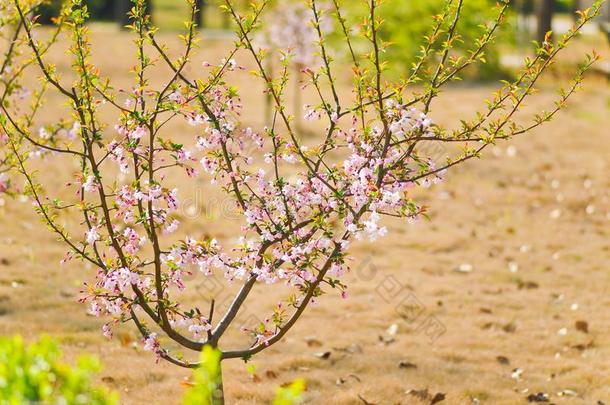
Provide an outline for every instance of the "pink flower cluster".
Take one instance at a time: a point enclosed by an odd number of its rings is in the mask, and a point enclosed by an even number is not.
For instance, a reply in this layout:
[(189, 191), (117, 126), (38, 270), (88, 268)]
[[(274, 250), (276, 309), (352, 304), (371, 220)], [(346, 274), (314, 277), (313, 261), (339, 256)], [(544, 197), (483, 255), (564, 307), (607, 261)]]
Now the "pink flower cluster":
[[(127, 114), (116, 127), (118, 136), (105, 147), (108, 157), (123, 175), (145, 172), (143, 165), (153, 164), (188, 168), (187, 176), (198, 173), (192, 163), (197, 161), (211, 183), (227, 191), (243, 214), (244, 235), (236, 246), (226, 249), (216, 239), (198, 240), (187, 236), (183, 241), (166, 248), (161, 245), (160, 234), (174, 233), (180, 224), (172, 214), (179, 206), (178, 189), (165, 186), (163, 174), (153, 182), (146, 180), (119, 185), (108, 193), (112, 195), (110, 227), (103, 213), (93, 210), (88, 213), (89, 226), (83, 239), (86, 244), (106, 256), (105, 267), (99, 271), (96, 283), (88, 289), (93, 313), (110, 315), (118, 319), (142, 296), (150, 303), (163, 298), (171, 309), (168, 316), (173, 326), (188, 330), (196, 340), (212, 328), (206, 316), (181, 309), (171, 298), (170, 290), (182, 291), (188, 286), (184, 279), (195, 270), (208, 277), (220, 271), (229, 282), (251, 278), (266, 284), (282, 283), (303, 291), (312, 284), (328, 278), (346, 296), (346, 286), (338, 280), (350, 269), (344, 257), (351, 238), (374, 241), (388, 233), (381, 220), (384, 213), (416, 220), (422, 210), (408, 197), (407, 190), (417, 184), (412, 179), (417, 173), (432, 169), (432, 164), (422, 159), (406, 162), (402, 140), (427, 134), (433, 125), (427, 117), (394, 101), (387, 102), (388, 132), (379, 121), (363, 132), (354, 116), (334, 119), (333, 141), (345, 156), (342, 160), (326, 162), (325, 157), (287, 137), (267, 128), (260, 133), (240, 126), (239, 119), (241, 104), (238, 97), (228, 89), (218, 86), (208, 104), (209, 111), (199, 111), (185, 101), (191, 97), (186, 90), (176, 90), (168, 101), (201, 134), (195, 137), (192, 150), (167, 140), (146, 143), (151, 132), (134, 123)], [(78, 184), (88, 194), (97, 194), (101, 186), (95, 176), (90, 175)], [(148, 257), (147, 244), (160, 254)], [(207, 117), (193, 123), (192, 116)], [(152, 268), (161, 270), (161, 280)]]
[[(88, 112), (77, 125), (65, 120), (41, 128), (30, 152), (49, 154), (49, 150), (71, 155), (81, 169), (69, 182), (75, 200), (64, 206), (81, 212), (82, 226), (77, 233), (59, 231), (70, 247), (63, 261), (79, 257), (97, 266), (96, 279), (86, 284), (83, 300), (89, 302), (91, 314), (113, 319), (102, 327), (104, 335), (112, 337), (112, 323), (133, 320), (143, 336), (144, 348), (166, 357), (157, 333), (163, 333), (184, 346), (196, 350), (203, 341), (218, 340), (241, 306), (220, 315), (186, 307), (180, 299), (189, 287), (191, 277), (223, 276), (228, 283), (239, 282), (245, 295), (256, 285), (284, 284), (292, 292), (259, 327), (247, 329), (262, 346), (276, 338), (288, 311), (302, 308), (328, 288), (336, 290), (344, 298), (348, 296), (343, 276), (350, 271), (347, 253), (353, 239), (375, 241), (388, 233), (382, 217), (389, 215), (415, 221), (425, 211), (409, 195), (410, 188), (442, 180), (443, 171), (437, 171), (431, 158), (410, 147), (420, 138), (432, 136), (434, 125), (428, 116), (403, 103), (400, 94), (393, 94), (370, 109), (378, 118), (365, 121), (356, 109), (342, 112), (337, 98), (335, 108), (326, 103), (305, 107), (307, 121), (318, 121), (328, 117), (328, 127), (310, 142), (303, 142), (294, 132), (287, 117), (262, 129), (242, 126), (243, 104), (236, 89), (225, 81), (225, 73), (243, 69), (231, 55), (215, 64), (204, 63), (203, 68), (210, 71), (206, 80), (188, 81), (177, 67), (173, 79), (161, 90), (154, 90), (143, 84), (129, 91), (107, 94), (108, 90), (89, 87), (89, 78), (81, 78), (76, 91), (82, 97), (70, 100)], [(181, 175), (192, 184), (200, 177), (224, 192), (242, 216), (242, 233), (237, 243), (190, 235), (176, 236), (180, 228), (180, 196), (176, 177)], [(281, 8), (281, 15), (273, 19), (269, 29), (273, 47), (290, 51), (309, 77), (320, 77), (328, 58), (315, 59), (320, 37), (313, 20), (318, 20), (320, 30), (329, 31), (324, 13), (296, 4)], [(96, 110), (98, 93), (120, 116), (113, 127), (101, 122)], [(165, 124), (180, 119), (193, 136), (173, 139)], [(139, 320), (142, 315), (152, 322), (152, 328)], [(117, 100), (122, 93), (128, 95), (123, 104)], [(283, 97), (274, 92), (276, 103)]]

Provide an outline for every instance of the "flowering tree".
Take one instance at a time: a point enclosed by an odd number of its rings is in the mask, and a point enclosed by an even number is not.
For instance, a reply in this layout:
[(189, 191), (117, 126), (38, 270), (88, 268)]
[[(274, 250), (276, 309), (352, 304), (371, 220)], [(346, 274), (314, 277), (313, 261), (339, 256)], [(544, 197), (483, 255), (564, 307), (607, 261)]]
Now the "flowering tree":
[[(279, 53), (283, 55), (289, 55), (289, 65), (294, 69), (292, 81), (294, 85), (293, 93), (295, 121), (295, 127), (300, 130), (301, 118), (300, 112), (302, 107), (301, 96), (301, 70), (310, 67), (319, 67), (322, 63), (318, 49), (319, 36), (318, 29), (325, 34), (333, 30), (333, 21), (323, 12), (329, 8), (328, 3), (323, 3), (316, 15), (303, 1), (291, 1), (277, 4), (264, 17), (264, 23), (260, 32), (254, 39), (254, 45), (260, 47), (257, 52), (274, 53)], [(266, 119), (270, 121), (272, 117), (273, 97), (271, 92), (266, 92), (266, 104), (267, 110)], [(268, 74), (273, 74), (274, 58), (267, 56), (265, 68)]]
[[(15, 120), (20, 120), (24, 126), (31, 126), (37, 113), (43, 102), (43, 97), (48, 85), (44, 84), (38, 88), (34, 86), (26, 87), (21, 79), (24, 73), (35, 63), (35, 59), (23, 54), (26, 40), (24, 26), (24, 22), (17, 13), (15, 8), (11, 6), (10, 0), (0, 0), (0, 39), (3, 43), (1, 48), (2, 54), (0, 61), (0, 194), (12, 195), (19, 191), (13, 183), (10, 174), (19, 162), (10, 146), (9, 135), (5, 130), (7, 127), (16, 125)], [(59, 28), (53, 32), (45, 43), (40, 44), (40, 56), (44, 55), (57, 38)], [(36, 0), (23, 3), (24, 14), (30, 14), (41, 2)], [(21, 135), (12, 140), (17, 146), (21, 141)], [(50, 144), (54, 142), (49, 133), (46, 142)], [(37, 141), (31, 138), (29, 140), (35, 145)], [(11, 110), (11, 114), (8, 114), (7, 109)]]
[[(320, 61), (317, 44), (319, 40), (316, 27), (313, 23), (316, 16), (305, 3), (297, 1), (290, 1), (283, 4), (277, 4), (264, 18), (265, 23), (256, 42), (260, 42), (260, 47), (292, 53), (291, 63), (300, 67), (310, 67), (318, 65)], [(320, 21), (320, 27), (323, 32), (332, 31), (332, 20), (326, 15), (318, 13)], [(321, 2), (323, 10), (329, 8), (328, 4)]]
[[(554, 117), (581, 82), (585, 71), (598, 56), (588, 56), (570, 86), (560, 91), (554, 107), (528, 118), (519, 113), (525, 99), (533, 93), (540, 77), (577, 33), (598, 12), (601, 2), (581, 13), (579, 21), (556, 45), (544, 41), (533, 58), (527, 58), (514, 81), (502, 84), (483, 110), (470, 119), (465, 117), (454, 129), (434, 123), (432, 109), (440, 90), (467, 67), (484, 59), (486, 45), (490, 44), (510, 5), (506, 0), (498, 3), (497, 15), (469, 52), (456, 54), (452, 45), (459, 40), (459, 23), (463, 0), (448, 1), (443, 13), (435, 17), (429, 35), (409, 76), (393, 84), (385, 81), (384, 43), (379, 40), (378, 0), (368, 2), (369, 15), (356, 34), (344, 18), (339, 0), (333, 0), (333, 14), (344, 36), (346, 50), (351, 57), (354, 86), (350, 100), (339, 90), (336, 72), (341, 68), (333, 62), (320, 25), (321, 14), (317, 0), (307, 1), (316, 34), (321, 65), (304, 68), (308, 83), (320, 98), (306, 113), (307, 120), (323, 120), (326, 124), (315, 146), (305, 146), (295, 133), (292, 116), (285, 110), (285, 90), (290, 81), (289, 54), (281, 60), (282, 69), (275, 77), (265, 67), (268, 56), (253, 43), (267, 0), (254, 3), (250, 14), (241, 16), (230, 0), (225, 0), (224, 9), (232, 16), (238, 29), (235, 45), (219, 63), (208, 63), (201, 77), (189, 77), (186, 72), (197, 42), (194, 20), (187, 23), (182, 54), (174, 60), (157, 37), (142, 0), (134, 1), (131, 18), (138, 63), (134, 69), (135, 83), (129, 92), (118, 92), (92, 63), (87, 27), (87, 10), (81, 0), (67, 1), (57, 25), (71, 35), (70, 55), (77, 79), (68, 85), (44, 56), (45, 48), (36, 35), (37, 26), (20, 0), (11, 0), (35, 60), (47, 84), (66, 99), (73, 116), (42, 129), (47, 136), (32, 138), (32, 123), (3, 108), (8, 119), (0, 121), (39, 214), (69, 249), (64, 260), (77, 258), (93, 265), (97, 270), (95, 282), (86, 284), (86, 300), (92, 314), (109, 318), (102, 331), (110, 338), (114, 322), (133, 322), (143, 337), (144, 347), (159, 357), (182, 367), (197, 367), (197, 362), (169, 350), (168, 341), (198, 353), (207, 345), (220, 349), (220, 359), (249, 358), (280, 341), (297, 322), (312, 301), (333, 290), (345, 297), (348, 291), (342, 277), (350, 269), (347, 257), (351, 240), (367, 239), (373, 242), (387, 234), (381, 218), (391, 216), (416, 221), (426, 209), (411, 198), (410, 190), (442, 181), (447, 170), (481, 154), (490, 144), (526, 133)], [(213, 238), (198, 239), (185, 235), (175, 244), (169, 236), (181, 227), (176, 218), (179, 191), (167, 174), (178, 171), (190, 181), (203, 176), (231, 198), (243, 219), (243, 236), (235, 246), (225, 246)], [(227, 80), (227, 73), (239, 69), (234, 57), (239, 49), (247, 51), (275, 106), (269, 125), (259, 131), (240, 126), (239, 115), (244, 110), (237, 91)], [(227, 348), (220, 344), (254, 289), (272, 288), (281, 283), (292, 291), (257, 328), (245, 330), (252, 338), (246, 347)], [(185, 308), (180, 297), (188, 285), (183, 278), (192, 271), (205, 278), (221, 272), (229, 283), (241, 283), (241, 287), (224, 313), (217, 314), (213, 300), (209, 308)], [(23, 157), (33, 151), (75, 161), (80, 170), (68, 185), (74, 189), (74, 201), (61, 201), (39, 183)], [(172, 139), (166, 125), (173, 120), (186, 120), (193, 128), (190, 146)], [(154, 61), (165, 64), (171, 71), (160, 88), (152, 86), (147, 78)], [(460, 145), (439, 162), (426, 154), (429, 145)], [(77, 212), (82, 218), (81, 226), (64, 227), (56, 218), (63, 212)], [(370, 46), (362, 56), (352, 44), (354, 34), (367, 39)], [(119, 122), (106, 123), (99, 112), (102, 105), (115, 110)], [(187, 0), (195, 17), (195, 1)]]
[[(23, 29), (23, 25), (16, 19), (14, 14), (10, 13), (4, 11), (8, 9), (4, 3), (0, 1), (0, 10), (4, 12), (0, 15), (0, 39), (4, 43), (2, 47), (3, 51), (0, 61), (0, 106), (4, 108), (23, 100), (28, 96), (28, 91), (20, 86), (18, 79), (22, 70), (19, 67), (15, 68), (16, 61), (19, 51), (20, 40)], [(11, 182), (8, 173), (15, 163), (7, 146), (8, 138), (7, 134), (0, 130), (0, 144), (2, 147), (2, 153), (0, 153), (0, 194), (6, 194), (11, 193)]]

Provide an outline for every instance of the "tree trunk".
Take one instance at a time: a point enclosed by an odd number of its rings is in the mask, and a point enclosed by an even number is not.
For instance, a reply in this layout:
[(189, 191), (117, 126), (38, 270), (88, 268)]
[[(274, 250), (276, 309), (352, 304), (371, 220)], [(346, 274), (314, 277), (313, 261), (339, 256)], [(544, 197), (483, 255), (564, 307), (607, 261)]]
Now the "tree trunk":
[(195, 0), (197, 10), (195, 16), (195, 22), (198, 26), (200, 28), (204, 28), (205, 21), (204, 20), (204, 15), (206, 4), (205, 5), (205, 0)]
[(115, 16), (116, 20), (122, 28), (130, 23), (130, 19), (128, 13), (131, 7), (131, 0), (117, 0), (115, 4)]
[(216, 389), (213, 395), (212, 401), (212, 405), (224, 405), (225, 403), (223, 379), (222, 370), (222, 359), (219, 363), (219, 375)]
[(552, 19), (556, 1), (554, 0), (539, 0), (538, 17), (537, 41), (541, 44), (544, 42), (546, 35), (552, 28)]

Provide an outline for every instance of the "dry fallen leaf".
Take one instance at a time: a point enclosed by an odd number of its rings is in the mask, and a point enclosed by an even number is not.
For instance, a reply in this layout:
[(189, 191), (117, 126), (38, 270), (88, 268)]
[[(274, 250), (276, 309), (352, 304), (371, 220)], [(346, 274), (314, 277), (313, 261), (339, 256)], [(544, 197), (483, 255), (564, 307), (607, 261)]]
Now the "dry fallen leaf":
[(114, 378), (110, 376), (105, 376), (101, 378), (102, 382), (103, 382), (107, 384), (114, 384), (116, 382)]
[(558, 396), (562, 397), (566, 396), (567, 397), (575, 397), (578, 395), (576, 391), (568, 389), (566, 389), (557, 393)]
[(589, 333), (589, 327), (588, 322), (581, 320), (579, 320), (575, 322), (575, 326), (576, 330), (580, 331), (584, 333)]
[(379, 335), (378, 340), (379, 338), (379, 341), (386, 345), (387, 345), (391, 344), (395, 342), (395, 338), (391, 337), (383, 336), (384, 335)]
[(348, 382), (348, 378), (352, 378), (354, 380), (358, 382), (361, 382), (361, 380), (358, 376), (353, 374), (349, 374), (349, 375), (344, 378), (345, 377), (339, 377), (336, 381), (336, 385), (340, 385), (344, 384)]
[(527, 281), (519, 280), (517, 282), (518, 289), (535, 289), (539, 288), (539, 284), (535, 282), (531, 281)]
[(481, 327), (481, 329), (485, 330), (492, 329), (494, 327), (494, 323), (492, 322), (488, 322), (484, 324)]
[(467, 263), (463, 263), (453, 270), (456, 272), (466, 274), (470, 273), (473, 271), (473, 267), (471, 264)]
[(523, 370), (519, 368), (514, 368), (511, 374), (511, 378), (516, 379), (516, 380), (520, 379), (521, 375), (523, 374)]
[(411, 362), (404, 360), (399, 362), (399, 368), (402, 369), (416, 369), (417, 367), (417, 365)]
[(541, 392), (537, 392), (539, 393), (527, 395), (527, 398), (528, 402), (549, 402), (549, 398), (548, 394)]
[(344, 352), (352, 354), (360, 353), (364, 352), (361, 346), (357, 344), (354, 343), (346, 347), (333, 347), (333, 349), (340, 352)]
[(322, 346), (322, 342), (321, 342), (315, 338), (311, 337), (308, 337), (304, 339), (309, 347), (320, 347)]
[(330, 358), (331, 354), (331, 352), (329, 351), (323, 351), (325, 352), (320, 352), (315, 354), (315, 356), (321, 359), (323, 359), (325, 360)]
[(446, 397), (446, 393), (442, 393), (438, 392), (440, 393), (435, 394), (430, 403), (430, 405), (433, 405), (440, 402), (444, 401)]
[(593, 340), (585, 344), (580, 344), (572, 345), (571, 347), (574, 349), (581, 351), (583, 351), (591, 348), (594, 347), (594, 342)]
[(425, 401), (430, 400), (430, 405), (433, 405), (443, 401), (447, 398), (445, 393), (437, 392), (433, 397), (427, 388), (424, 389), (418, 390), (411, 389), (406, 392), (406, 394), (417, 398), (420, 400)]
[(517, 328), (515, 323), (514, 322), (510, 322), (502, 327), (502, 330), (507, 333), (513, 333), (515, 332)]
[(398, 325), (395, 323), (394, 323), (387, 328), (386, 333), (390, 336), (395, 336), (398, 330)]
[(372, 402), (371, 402), (367, 400), (360, 394), (357, 394), (358, 398), (366, 405), (376, 405), (376, 403)]
[(406, 392), (407, 395), (410, 395), (415, 397), (421, 400), (426, 400), (430, 398), (430, 394), (427, 388), (419, 390), (411, 389)]

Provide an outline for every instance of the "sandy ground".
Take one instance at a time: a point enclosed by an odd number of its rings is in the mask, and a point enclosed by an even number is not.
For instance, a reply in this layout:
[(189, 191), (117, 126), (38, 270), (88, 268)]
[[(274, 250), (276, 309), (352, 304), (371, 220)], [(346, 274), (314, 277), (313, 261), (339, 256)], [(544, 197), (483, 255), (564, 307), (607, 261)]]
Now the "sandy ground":
[[(436, 393), (445, 393), (447, 404), (524, 404), (528, 395), (543, 391), (557, 404), (610, 404), (610, 99), (610, 88), (603, 79), (593, 77), (560, 118), (529, 136), (490, 150), (483, 160), (471, 162), (450, 173), (446, 184), (418, 193), (419, 199), (430, 206), (430, 220), (411, 225), (397, 221), (389, 221), (390, 235), (380, 243), (355, 246), (353, 272), (347, 276), (351, 298), (325, 296), (280, 343), (254, 358), (255, 376), (250, 375), (240, 360), (225, 364), (225, 381), (229, 404), (266, 403), (273, 395), (275, 387), (299, 377), (307, 381), (306, 403), (317, 404), (428, 404)], [(0, 210), (0, 334), (24, 334), (29, 340), (45, 332), (60, 339), (69, 360), (82, 353), (98, 355), (106, 367), (99, 376), (102, 383), (120, 392), (123, 404), (176, 404), (190, 372), (159, 362), (143, 351), (132, 326), (121, 327), (110, 343), (100, 334), (101, 320), (86, 316), (86, 308), (77, 302), (82, 282), (91, 278), (94, 270), (78, 263), (59, 266), (65, 248), (40, 225), (28, 202), (7, 200)], [(223, 240), (234, 236), (235, 223), (223, 199), (201, 181), (185, 206), (184, 216), (191, 218), (185, 232), (213, 233)], [(104, 28), (95, 30), (96, 58), (104, 72), (126, 86), (129, 57), (128, 37)], [(452, 87), (437, 104), (433, 118), (447, 123), (475, 110), (494, 87), (484, 85)], [(40, 176), (50, 175), (57, 187), (76, 169), (70, 164), (52, 164)], [(260, 125), (261, 97), (252, 91), (244, 95), (246, 103), (257, 105), (246, 113), (245, 122)], [(550, 108), (553, 94), (546, 87), (529, 108)], [(189, 281), (194, 291), (188, 300), (204, 299), (208, 287), (199, 279)], [(258, 291), (245, 311), (258, 314), (268, 291)], [(51, 96), (45, 117), (55, 117), (63, 110), (62, 103)], [(218, 44), (204, 45), (202, 59), (218, 57)], [(60, 50), (53, 54), (60, 71), (66, 71), (69, 62)], [(212, 195), (212, 202), (202, 203), (203, 197)], [(229, 345), (239, 338), (230, 337)]]

